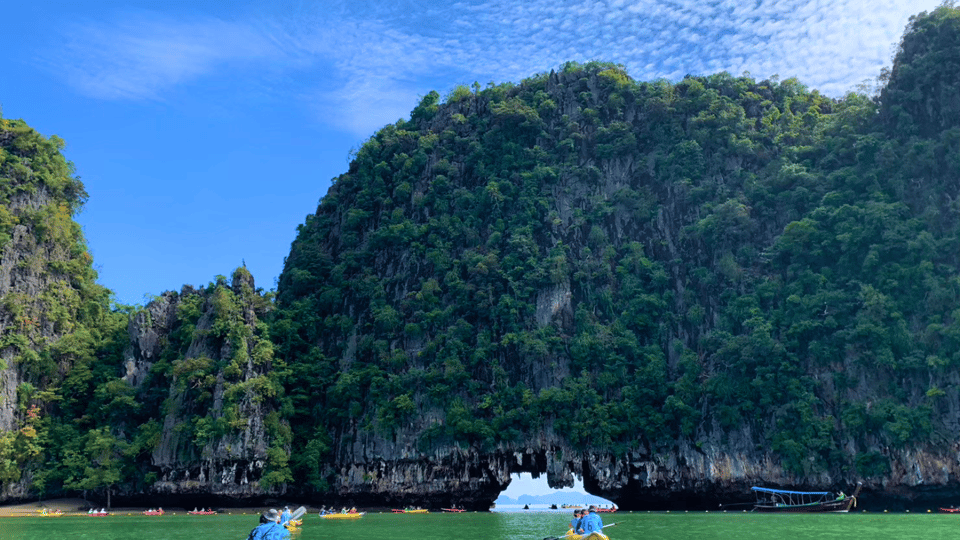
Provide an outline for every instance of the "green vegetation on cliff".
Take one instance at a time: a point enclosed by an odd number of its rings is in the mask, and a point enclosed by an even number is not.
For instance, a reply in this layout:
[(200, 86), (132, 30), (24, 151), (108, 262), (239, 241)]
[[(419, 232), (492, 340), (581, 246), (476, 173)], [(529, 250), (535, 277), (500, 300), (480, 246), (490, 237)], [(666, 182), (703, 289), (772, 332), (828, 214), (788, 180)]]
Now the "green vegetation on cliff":
[[(118, 482), (114, 457), (119, 448), (105, 426), (108, 420), (103, 408), (122, 399), (109, 382), (117, 376), (116, 360), (125, 337), (126, 316), (110, 309), (110, 292), (99, 285), (79, 225), (72, 219), (87, 197), (83, 186), (73, 175), (73, 167), (60, 155), (64, 142), (56, 137), (46, 139), (21, 121), (0, 119), (0, 248), (3, 255), (0, 270), (0, 367), (9, 374), (5, 379), (16, 386), (0, 395), (0, 483), (5, 485), (29, 480), (36, 491), (45, 494), (56, 469), (62, 470), (58, 483), (77, 489), (95, 489)], [(114, 409), (112, 414), (121, 415), (122, 409)]]
[[(32, 492), (44, 496), (77, 491), (106, 494), (108, 500), (115, 486), (131, 493), (144, 489), (182, 461), (227, 459), (217, 445), (255, 427), (253, 450), (234, 445), (235, 458), (264, 464), (248, 479), (265, 490), (291, 481), (288, 459), (291, 436), (279, 413), (284, 365), (275, 361), (266, 323), (261, 320), (272, 308), (271, 296), (253, 288), (253, 278), (245, 268), (235, 270), (231, 284), (223, 277), (198, 290), (186, 286), (180, 294), (167, 293), (143, 309), (112, 305), (110, 291), (96, 283), (96, 275), (79, 226), (72, 218), (86, 199), (84, 188), (60, 153), (64, 143), (56, 136), (46, 139), (21, 121), (0, 119), (0, 360), (3, 385), (0, 394), (0, 492), (20, 497)], [(133, 343), (131, 329), (156, 337)], [(176, 448), (164, 453), (164, 440)]]
[(960, 326), (960, 10), (945, 6), (912, 19), (879, 95), (828, 98), (794, 80), (759, 80), (725, 74), (638, 83), (614, 63), (572, 63), (514, 84), (458, 87), (448, 96), (426, 94), (407, 120), (385, 127), (369, 139), (298, 231), (275, 295), (256, 289), (245, 267), (199, 288), (165, 293), (143, 308), (111, 305), (109, 291), (99, 285), (75, 215), (86, 196), (56, 137), (44, 138), (21, 121), (0, 120), (0, 374), (14, 385), (0, 388), (0, 489), (5, 494), (142, 493), (185, 472), (250, 488), (227, 496), (277, 493), (289, 484), (306, 493), (330, 491), (354, 457), (418, 459), (446, 447), (506, 453), (544, 443), (554, 452), (602, 452), (614, 457), (664, 455), (679, 447), (771, 452), (793, 478), (881, 479), (890, 474), (897, 450), (943, 448), (956, 444)]
[(421, 450), (457, 443), (490, 450), (553, 429), (571, 448), (623, 452), (639, 448), (667, 448), (682, 440), (696, 444), (747, 429), (756, 445), (773, 450), (797, 476), (827, 471), (851, 477), (878, 477), (889, 470), (883, 448), (935, 446), (956, 438), (944, 414), (959, 390), (949, 376), (960, 362), (960, 184), (960, 114), (956, 114), (958, 10), (945, 7), (913, 19), (879, 99), (853, 93), (834, 101), (791, 79), (757, 81), (724, 73), (669, 82), (634, 82), (617, 64), (566, 64), (561, 71), (484, 89), (460, 87), (444, 100), (433, 91), (403, 120), (372, 136), (299, 230), (279, 283), (274, 334), (280, 354), (300, 376), (288, 384), (295, 407), (295, 447), (310, 449), (294, 465), (319, 487), (338, 449), (369, 432), (389, 440), (406, 426), (418, 433)]

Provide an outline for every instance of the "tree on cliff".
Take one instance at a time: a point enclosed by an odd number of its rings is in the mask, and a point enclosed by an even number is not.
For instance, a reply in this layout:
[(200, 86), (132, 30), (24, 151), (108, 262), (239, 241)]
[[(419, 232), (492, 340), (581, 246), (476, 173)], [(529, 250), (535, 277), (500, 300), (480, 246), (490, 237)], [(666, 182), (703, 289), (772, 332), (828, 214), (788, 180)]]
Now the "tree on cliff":
[(88, 491), (104, 490), (106, 496), (107, 508), (111, 507), (111, 489), (123, 479), (122, 470), (124, 462), (123, 453), (127, 445), (111, 434), (108, 426), (90, 431), (79, 444), (78, 452), (68, 452), (66, 464), (72, 471), (64, 483), (64, 488)]

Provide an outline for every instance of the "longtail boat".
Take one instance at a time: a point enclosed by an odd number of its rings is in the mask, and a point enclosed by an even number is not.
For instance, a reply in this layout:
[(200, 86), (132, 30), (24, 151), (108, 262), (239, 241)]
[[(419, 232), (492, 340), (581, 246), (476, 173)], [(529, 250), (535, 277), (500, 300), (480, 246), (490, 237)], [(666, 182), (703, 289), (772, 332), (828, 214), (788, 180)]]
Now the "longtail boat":
[(804, 492), (755, 487), (751, 487), (757, 498), (752, 510), (761, 512), (802, 513), (838, 512), (847, 512), (855, 506), (862, 484), (858, 483), (853, 495), (846, 495), (841, 492), (835, 496), (829, 492)]

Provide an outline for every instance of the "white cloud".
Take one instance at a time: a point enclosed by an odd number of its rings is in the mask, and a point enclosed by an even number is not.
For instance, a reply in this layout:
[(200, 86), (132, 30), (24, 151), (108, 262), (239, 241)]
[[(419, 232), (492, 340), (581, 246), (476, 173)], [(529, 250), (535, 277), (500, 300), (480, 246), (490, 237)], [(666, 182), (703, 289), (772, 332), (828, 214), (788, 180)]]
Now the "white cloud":
[(60, 65), (69, 82), (86, 94), (107, 99), (160, 99), (172, 88), (210, 75), (220, 76), (236, 66), (263, 66), (295, 74), (312, 73), (313, 89), (287, 89), (291, 94), (311, 101), (321, 117), (362, 137), (410, 112), (419, 97), (434, 88), (443, 94), (457, 84), (514, 81), (558, 67), (567, 61), (605, 60), (624, 64), (635, 79), (646, 80), (728, 71), (737, 76), (747, 70), (756, 78), (797, 76), (805, 85), (836, 97), (879, 75), (879, 68), (888, 63), (909, 16), (935, 7), (940, 0), (840, 0), (836, 1), (778, 0), (757, 2), (682, 0), (623, 0), (584, 2), (580, 0), (528, 0), (524, 2), (467, 0), (448, 5), (438, 1), (419, 11), (415, 4), (399, 0), (393, 3), (365, 2), (326, 2), (323, 10), (260, 18), (258, 24), (210, 19), (184, 21), (151, 14), (121, 17), (111, 23), (85, 23), (72, 28)]
[(188, 22), (179, 21), (161, 15), (140, 13), (126, 16), (112, 22), (90, 21), (72, 24), (65, 32), (66, 43), (45, 59), (82, 93), (101, 99), (162, 99), (165, 91), (208, 74), (225, 63), (275, 58), (281, 49), (260, 31), (248, 24), (227, 22), (217, 19), (196, 20)]

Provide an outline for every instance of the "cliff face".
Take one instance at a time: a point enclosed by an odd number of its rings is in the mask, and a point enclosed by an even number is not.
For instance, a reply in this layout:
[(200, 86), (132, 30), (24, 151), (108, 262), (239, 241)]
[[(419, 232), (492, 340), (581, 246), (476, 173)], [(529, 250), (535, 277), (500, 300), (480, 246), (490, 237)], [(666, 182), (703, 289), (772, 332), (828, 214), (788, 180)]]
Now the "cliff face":
[(546, 473), (552, 486), (562, 486), (581, 474), (588, 490), (628, 508), (708, 507), (745, 496), (752, 485), (845, 490), (862, 481), (869, 499), (900, 505), (957, 495), (958, 453), (958, 275), (957, 149), (954, 124), (937, 124), (904, 140), (887, 137), (877, 103), (858, 95), (832, 101), (791, 81), (757, 81), (720, 75), (667, 83), (635, 83), (618, 67), (596, 63), (480, 91), (458, 88), (444, 104), (429, 94), (406, 121), (387, 127), (367, 142), (300, 230), (278, 285), (278, 319), (287, 331), (277, 336), (280, 353), (297, 369), (313, 368), (317, 378), (290, 387), (305, 406), (291, 419), (298, 439), (316, 455), (293, 464), (304, 477), (330, 482), (334, 496), (378, 504), (449, 502), (481, 508), (519, 471)]
[[(37, 298), (40, 291), (50, 286), (50, 276), (41, 276), (41, 269), (34, 265), (24, 264), (37, 255), (40, 250), (36, 239), (26, 224), (15, 224), (4, 247), (3, 258), (0, 262), (0, 295), (18, 295), (24, 300)], [(16, 390), (21, 382), (21, 374), (16, 365), (17, 350), (7, 347), (3, 353), (2, 373), (3, 381), (3, 398), (0, 402), (0, 430), (7, 431), (14, 429), (16, 425)], [(45, 337), (55, 335), (49, 325), (41, 329), (35, 318), (25, 314), (18, 323), (11, 312), (4, 312), (0, 326), (9, 333), (27, 334), (28, 330), (39, 340)], [(24, 210), (34, 210), (47, 207), (50, 202), (45, 190), (35, 194), (20, 194), (10, 201), (9, 212), (14, 216)], [(32, 305), (32, 311), (35, 316), (38, 306)]]
[(55, 138), (46, 140), (19, 122), (0, 123), (0, 500), (85, 490), (93, 496), (163, 499), (203, 497), (250, 501), (283, 494), (331, 504), (487, 507), (517, 471), (545, 474), (552, 487), (570, 486), (579, 475), (587, 489), (627, 509), (707, 508), (744, 498), (752, 485), (837, 491), (864, 482), (863, 507), (903, 507), (960, 498), (960, 186), (960, 143), (954, 73), (960, 62), (958, 10), (943, 7), (914, 19), (880, 96), (828, 99), (794, 81), (760, 81), (724, 74), (639, 84), (615, 64), (572, 64), (518, 83), (426, 95), (409, 118), (375, 133), (297, 232), (273, 301), (243, 268), (206, 286), (165, 293), (143, 308), (110, 307), (108, 291), (98, 286), (73, 214), (85, 197)]
[(72, 166), (58, 153), (63, 143), (55, 137), (46, 139), (20, 121), (0, 119), (0, 455), (3, 463), (0, 467), (0, 500), (28, 496), (32, 479), (31, 466), (40, 456), (38, 430), (44, 416), (57, 410), (50, 390), (58, 387), (73, 367), (73, 356), (56, 354), (67, 347), (76, 352), (85, 350), (86, 333), (101, 320), (99, 314), (108, 304), (108, 291), (94, 283), (96, 276), (79, 227), (71, 218), (85, 198), (83, 187), (72, 175)]
[(130, 346), (126, 353), (126, 380), (143, 395), (149, 393), (165, 395), (150, 465), (158, 476), (146, 494), (183, 496), (196, 495), (248, 500), (283, 493), (283, 476), (269, 484), (269, 472), (282, 469), (283, 463), (271, 463), (271, 444), (289, 454), (289, 440), (283, 436), (275, 401), (280, 385), (275, 379), (270, 347), (260, 318), (270, 305), (255, 289), (252, 276), (242, 268), (236, 271), (229, 287), (222, 281), (203, 291), (186, 287), (179, 293), (165, 293), (132, 317), (129, 326)]
[(956, 9), (942, 6), (930, 14), (924, 13), (911, 18), (897, 52), (892, 69), (884, 73), (887, 84), (881, 93), (882, 113), (892, 133), (900, 137), (921, 134), (927, 137), (937, 136), (960, 123), (960, 99), (958, 83), (960, 79), (960, 56), (957, 52), (958, 45), (956, 33), (960, 25), (960, 17)]
[(196, 496), (251, 500), (281, 493), (291, 479), (288, 466), (291, 438), (286, 422), (279, 417), (283, 367), (275, 362), (267, 328), (262, 318), (271, 310), (271, 299), (255, 288), (253, 278), (245, 268), (236, 269), (230, 282), (222, 276), (205, 288), (184, 287), (180, 293), (165, 293), (140, 310), (110, 305), (109, 291), (95, 283), (96, 276), (79, 227), (72, 217), (85, 198), (84, 188), (60, 153), (63, 143), (55, 137), (46, 139), (21, 122), (0, 119), (0, 492), (0, 500), (17, 500), (39, 495), (85, 491), (109, 504), (113, 494), (129, 497)]
[[(17, 434), (25, 424), (24, 411), (18, 405), (18, 391), (24, 383), (32, 380), (21, 360), (24, 353), (30, 354), (32, 348), (45, 341), (58, 339), (62, 336), (43, 315), (44, 307), (38, 300), (42, 291), (48, 290), (60, 280), (43, 271), (44, 262), (37, 258), (42, 251), (32, 230), (25, 224), (14, 224), (3, 250), (3, 257), (0, 261), (0, 296), (8, 301), (13, 300), (19, 308), (19, 317), (14, 310), (3, 310), (0, 314), (0, 332), (8, 336), (17, 336), (17, 347), (6, 346), (0, 353), (0, 434)], [(10, 201), (9, 212), (13, 216), (47, 207), (51, 203), (44, 189), (34, 194), (19, 194)], [(29, 494), (29, 476), (5, 485), (0, 499), (23, 498)]]

